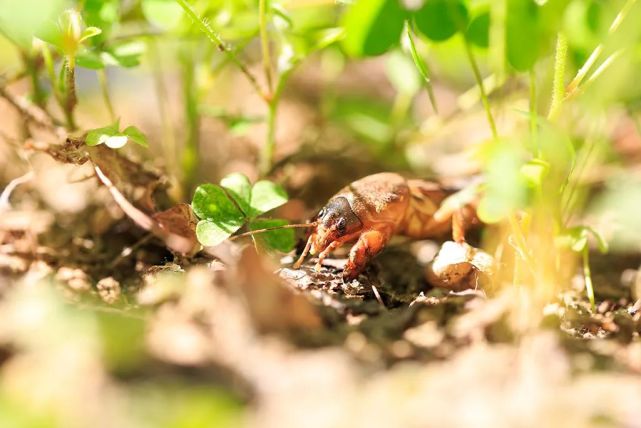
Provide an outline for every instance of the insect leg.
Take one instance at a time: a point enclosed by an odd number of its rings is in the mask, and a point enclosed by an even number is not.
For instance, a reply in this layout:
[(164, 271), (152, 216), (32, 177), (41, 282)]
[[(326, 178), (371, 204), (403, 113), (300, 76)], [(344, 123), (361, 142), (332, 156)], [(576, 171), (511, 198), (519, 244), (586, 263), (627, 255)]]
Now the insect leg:
[(355, 278), (365, 267), (368, 262), (383, 249), (390, 238), (391, 233), (386, 231), (373, 230), (365, 232), (361, 235), (357, 242), (352, 248), (349, 255), (349, 259), (343, 273), (344, 278), (349, 279)]

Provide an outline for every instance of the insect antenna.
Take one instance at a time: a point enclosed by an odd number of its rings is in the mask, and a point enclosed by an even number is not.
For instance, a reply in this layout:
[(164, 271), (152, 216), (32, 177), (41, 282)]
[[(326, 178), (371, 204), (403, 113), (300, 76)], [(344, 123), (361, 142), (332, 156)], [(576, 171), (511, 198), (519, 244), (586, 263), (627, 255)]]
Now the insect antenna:
[(276, 230), (284, 229), (305, 228), (309, 228), (314, 227), (318, 224), (315, 222), (310, 223), (296, 224), (290, 224), (259, 229), (249, 231), (230, 237), (229, 240), (235, 240), (241, 238), (271, 231)]

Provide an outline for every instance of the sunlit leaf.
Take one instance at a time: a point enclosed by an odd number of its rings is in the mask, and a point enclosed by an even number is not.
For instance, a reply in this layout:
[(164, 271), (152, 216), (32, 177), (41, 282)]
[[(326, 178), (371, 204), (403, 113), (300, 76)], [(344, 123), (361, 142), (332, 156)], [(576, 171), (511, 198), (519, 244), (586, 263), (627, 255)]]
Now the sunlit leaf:
[(489, 45), (490, 11), (485, 11), (476, 16), (472, 19), (466, 32), (466, 38), (473, 44), (482, 48), (487, 48)]
[(91, 51), (85, 50), (76, 56), (76, 64), (81, 67), (97, 70), (98, 69), (103, 69), (105, 66), (101, 56)]
[(67, 2), (63, 0), (0, 0), (0, 32), (17, 44), (22, 48), (26, 50), (30, 49), (34, 35), (44, 40), (48, 38), (44, 33), (49, 34), (56, 31), (56, 21), (66, 6)]
[(212, 220), (224, 224), (228, 224), (229, 228), (242, 225), (245, 217), (235, 204), (230, 200), (226, 192), (220, 186), (213, 184), (203, 184), (196, 188), (192, 202), (192, 207), (198, 218)]
[(128, 126), (123, 132), (129, 139), (131, 141), (141, 146), (145, 147), (149, 146), (147, 138), (137, 127), (133, 126)]
[(262, 180), (254, 184), (251, 194), (251, 201), (250, 205), (252, 210), (252, 215), (258, 215), (264, 213), (284, 204), (288, 201), (288, 196), (282, 187), (272, 182), (266, 180)]
[(220, 182), (221, 186), (228, 190), (228, 191), (244, 212), (246, 214), (250, 213), (251, 192), (252, 188), (249, 180), (245, 175), (238, 173), (232, 173), (223, 178)]
[[(119, 134), (119, 125), (117, 121), (116, 123), (103, 127), (90, 130), (87, 134), (85, 142), (89, 146), (95, 146), (104, 142), (104, 137), (105, 136), (109, 137), (114, 136)], [(102, 136), (103, 140), (101, 141)]]
[(199, 242), (204, 245), (209, 246), (217, 245), (226, 239), (239, 229), (245, 223), (245, 216), (229, 198), (225, 191), (219, 186), (212, 184), (204, 184), (196, 188), (192, 202), (192, 208), (194, 212), (201, 220), (197, 225), (196, 232)]
[(223, 242), (242, 226), (242, 224), (235, 225), (227, 223), (216, 222), (211, 220), (200, 220), (196, 227), (196, 234), (199, 242), (205, 246), (216, 246)]
[(177, 4), (175, 0), (143, 0), (141, 3), (143, 13), (148, 21), (157, 26), (164, 29), (170, 29), (175, 27), (179, 23), (182, 16), (182, 8)]
[(85, 28), (81, 35), (80, 39), (80, 43), (90, 38), (98, 35), (102, 33), (102, 29), (95, 27), (88, 27), (86, 28)]
[(343, 27), (345, 31), (345, 37), (343, 41), (343, 45), (349, 54), (355, 56), (373, 56), (382, 54), (399, 43), (406, 15), (398, 0), (357, 0), (346, 13), (343, 20)]

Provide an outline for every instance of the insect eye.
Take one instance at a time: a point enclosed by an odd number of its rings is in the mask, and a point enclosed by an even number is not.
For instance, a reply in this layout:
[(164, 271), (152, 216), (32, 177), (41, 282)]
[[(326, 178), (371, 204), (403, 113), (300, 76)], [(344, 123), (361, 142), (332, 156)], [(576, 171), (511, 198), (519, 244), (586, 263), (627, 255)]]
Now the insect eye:
[(346, 229), (346, 219), (341, 217), (338, 221), (337, 224), (337, 229), (341, 234), (345, 233)]
[(320, 219), (325, 215), (325, 210), (324, 208), (320, 210), (317, 217)]

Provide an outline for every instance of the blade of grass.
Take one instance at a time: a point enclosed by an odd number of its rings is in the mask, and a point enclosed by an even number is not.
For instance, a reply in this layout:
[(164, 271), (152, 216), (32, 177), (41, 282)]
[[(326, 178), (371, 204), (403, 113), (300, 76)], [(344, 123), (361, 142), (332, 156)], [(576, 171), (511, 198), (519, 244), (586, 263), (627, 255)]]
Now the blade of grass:
[(412, 35), (412, 30), (410, 24), (406, 20), (405, 27), (405, 33), (408, 43), (409, 50), (415, 65), (424, 81), (425, 86), (429, 97), (430, 102), (435, 113), (438, 114), (438, 108), (431, 81), (429, 68), (418, 52)]
[(464, 46), (475, 78), (480, 91), (481, 100), (487, 116), (487, 118), (494, 140), (498, 140), (498, 134), (495, 122), (491, 110), (488, 97), (486, 92), (481, 74), (470, 44), (466, 37), (463, 35)]
[(590, 303), (592, 312), (595, 312), (596, 308), (595, 301), (594, 291), (589, 260), (589, 246), (586, 244), (582, 252), (583, 266), (585, 286), (586, 288), (586, 293)]
[[(599, 57), (604, 49), (604, 44), (602, 43), (597, 45), (584, 64), (578, 71), (576, 75), (567, 87), (566, 92), (568, 96), (575, 92)], [(608, 34), (611, 34), (615, 32), (636, 1), (637, 0), (628, 0), (614, 19), (609, 28)]]

